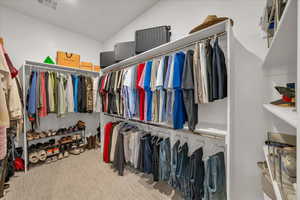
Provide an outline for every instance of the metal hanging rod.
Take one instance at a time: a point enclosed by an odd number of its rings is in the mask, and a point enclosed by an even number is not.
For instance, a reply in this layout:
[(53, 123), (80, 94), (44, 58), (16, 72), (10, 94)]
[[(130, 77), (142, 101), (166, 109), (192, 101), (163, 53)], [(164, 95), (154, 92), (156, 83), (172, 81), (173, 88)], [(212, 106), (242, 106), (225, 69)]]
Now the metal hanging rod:
[[(218, 33), (201, 39), (194, 42), (191, 42), (185, 45), (181, 46), (180, 47), (168, 50), (162, 52), (149, 57), (148, 58), (144, 60), (145, 61), (153, 59), (159, 57), (184, 49), (194, 45), (200, 42), (205, 41), (216, 38), (217, 37), (225, 36), (228, 33), (225, 31)], [(140, 63), (143, 62), (143, 61), (138, 61), (140, 62), (133, 62), (119, 67), (115, 67), (117, 68), (106, 71), (105, 69), (101, 70), (105, 72), (103, 73), (110, 73), (108, 72), (118, 71), (132, 66)]]
[[(142, 124), (148, 125), (160, 128), (172, 129), (173, 131), (174, 129), (166, 125), (153, 123), (149, 122), (146, 122), (134, 119), (127, 119), (121, 116), (113, 114), (103, 113), (104, 115), (109, 116), (111, 117), (120, 119), (125, 121), (129, 121), (136, 122)], [(185, 129), (180, 129), (180, 131), (184, 131), (190, 133), (191, 133), (202, 136), (214, 139), (223, 140), (225, 139), (224, 136), (220, 136), (208, 134), (198, 131), (192, 131)]]

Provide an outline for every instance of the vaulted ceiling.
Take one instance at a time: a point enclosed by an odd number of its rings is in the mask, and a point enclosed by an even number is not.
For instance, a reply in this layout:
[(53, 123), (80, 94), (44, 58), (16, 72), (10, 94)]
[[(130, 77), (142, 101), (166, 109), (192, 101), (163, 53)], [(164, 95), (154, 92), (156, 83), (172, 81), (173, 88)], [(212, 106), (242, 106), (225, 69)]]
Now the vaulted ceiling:
[[(27, 15), (37, 18), (44, 21), (67, 29), (71, 31), (79, 33), (102, 42), (118, 31), (155, 4), (158, 0), (83, 0), (0, 0), (0, 5), (12, 8)], [(57, 3), (56, 9), (52, 9), (51, 5), (55, 5)], [(44, 5), (47, 2), (49, 6)]]

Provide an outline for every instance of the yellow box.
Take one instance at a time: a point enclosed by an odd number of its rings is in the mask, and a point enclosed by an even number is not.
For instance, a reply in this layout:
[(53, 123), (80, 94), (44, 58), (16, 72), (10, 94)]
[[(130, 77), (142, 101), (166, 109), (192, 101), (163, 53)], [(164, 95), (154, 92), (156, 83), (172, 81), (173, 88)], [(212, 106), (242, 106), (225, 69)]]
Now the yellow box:
[(80, 69), (85, 70), (87, 70), (92, 71), (93, 69), (93, 64), (90, 62), (80, 62)]
[(80, 56), (79, 54), (69, 53), (61, 51), (57, 51), (57, 55), (56, 60), (57, 65), (67, 66), (68, 67), (79, 68), (80, 64)]
[(101, 68), (100, 66), (96, 65), (94, 65), (93, 70), (93, 71), (100, 72)]

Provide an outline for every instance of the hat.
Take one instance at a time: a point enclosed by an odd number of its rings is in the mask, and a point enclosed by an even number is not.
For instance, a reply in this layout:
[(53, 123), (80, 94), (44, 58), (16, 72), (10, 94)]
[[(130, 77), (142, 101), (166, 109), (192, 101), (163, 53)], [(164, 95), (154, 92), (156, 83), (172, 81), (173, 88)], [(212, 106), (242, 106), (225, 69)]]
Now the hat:
[[(230, 18), (226, 17), (218, 17), (215, 15), (208, 15), (202, 24), (199, 25), (192, 29), (189, 33), (190, 34), (196, 32), (213, 25), (219, 23), (228, 19)], [(234, 20), (230, 19), (231, 23), (231, 25), (233, 25), (233, 21)]]

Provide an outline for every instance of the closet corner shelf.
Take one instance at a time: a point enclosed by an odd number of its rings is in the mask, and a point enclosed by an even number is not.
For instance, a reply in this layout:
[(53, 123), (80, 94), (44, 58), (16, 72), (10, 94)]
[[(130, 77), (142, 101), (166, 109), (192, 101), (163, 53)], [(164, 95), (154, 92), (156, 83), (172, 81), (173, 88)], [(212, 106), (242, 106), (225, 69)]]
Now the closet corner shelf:
[(289, 124), (294, 127), (297, 128), (299, 122), (298, 119), (298, 115), (296, 111), (294, 111), (295, 108), (286, 107), (282, 107), (274, 105), (268, 104), (264, 104), (263, 107), (270, 112), (276, 116)]
[(228, 21), (230, 20), (225, 20), (227, 21), (221, 22), (219, 23), (209, 27), (202, 30), (188, 35), (176, 40), (167, 43), (142, 53), (129, 58), (115, 64), (109, 66), (101, 70), (103, 73), (108, 72), (114, 70), (119, 70), (127, 66), (133, 65), (138, 63), (143, 62), (148, 59), (151, 58), (161, 55), (168, 51), (180, 48), (183, 48), (196, 42), (202, 39), (215, 35), (215, 34), (226, 33)]
[(85, 70), (77, 68), (68, 67), (59, 65), (51, 64), (42, 63), (33, 61), (30, 61), (26, 60), (24, 66), (28, 66), (39, 67), (44, 68), (42, 67), (56, 70), (59, 70), (71, 71), (77, 72), (86, 73), (98, 75), (100, 73), (98, 72), (87, 70)]
[(268, 167), (272, 183), (275, 194), (277, 200), (281, 200), (283, 199), (281, 193), (280, 189), (278, 184), (274, 179), (272, 172), (273, 166), (272, 168), (271, 163), (269, 159), (268, 147), (265, 145), (263, 148), (264, 153), (265, 157)]
[(278, 28), (273, 37), (270, 48), (269, 48), (263, 63), (263, 67), (267, 69), (272, 68), (292, 72), (296, 70), (297, 62), (297, 4), (297, 0), (289, 0), (283, 13), (281, 19), (279, 23)]

